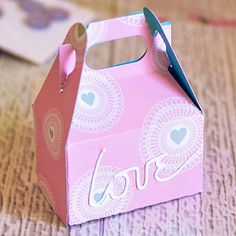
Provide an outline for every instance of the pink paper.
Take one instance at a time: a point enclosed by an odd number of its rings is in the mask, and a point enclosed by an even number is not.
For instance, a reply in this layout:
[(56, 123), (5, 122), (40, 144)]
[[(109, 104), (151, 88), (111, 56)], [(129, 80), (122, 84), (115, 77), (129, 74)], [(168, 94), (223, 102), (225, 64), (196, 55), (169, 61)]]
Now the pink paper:
[[(57, 90), (58, 86), (59, 65), (69, 56), (61, 57), (60, 63), (57, 58), (34, 105), (38, 170), (40, 185), (50, 203), (66, 225), (73, 225), (125, 212), (177, 198), (201, 192), (202, 188), (202, 170), (204, 117), (202, 112), (196, 107), (173, 77), (168, 72), (169, 61), (165, 51), (165, 46), (160, 36), (153, 38), (150, 33), (144, 15), (142, 13), (98, 22), (90, 24), (87, 30), (87, 41), (86, 52), (94, 44), (106, 41), (137, 35), (143, 36), (147, 43), (148, 49), (144, 57), (137, 62), (99, 70), (94, 70), (88, 67), (79, 52), (86, 45), (84, 40), (79, 44), (75, 44), (75, 28), (70, 29), (64, 44), (76, 45), (76, 66), (66, 82), (62, 100)], [(171, 36), (171, 24), (163, 24), (164, 31), (170, 42)]]
[(61, 89), (64, 89), (64, 85), (68, 77), (73, 71), (75, 69), (76, 63), (76, 53), (74, 49), (72, 48), (71, 44), (66, 44), (59, 47), (59, 67), (60, 83)]

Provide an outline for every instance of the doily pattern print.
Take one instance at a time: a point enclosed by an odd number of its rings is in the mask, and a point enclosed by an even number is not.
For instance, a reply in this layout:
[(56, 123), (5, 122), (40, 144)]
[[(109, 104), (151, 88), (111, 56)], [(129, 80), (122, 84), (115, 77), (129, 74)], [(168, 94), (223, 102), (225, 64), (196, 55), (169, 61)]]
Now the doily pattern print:
[(59, 110), (55, 109), (50, 109), (45, 115), (42, 120), (43, 124), (43, 133), (45, 142), (47, 147), (50, 154), (53, 159), (57, 160), (60, 158), (62, 146), (62, 138), (64, 125), (63, 122), (63, 118)]
[(53, 210), (57, 212), (57, 209), (56, 202), (50, 187), (45, 177), (41, 175), (38, 175), (38, 185), (48, 202), (51, 207), (53, 208)]
[[(69, 191), (69, 216), (71, 225), (81, 223), (93, 219), (102, 218), (119, 213), (126, 210), (128, 208), (132, 195), (132, 187), (130, 182), (128, 187), (127, 185), (128, 190), (125, 195), (118, 199), (112, 199), (108, 196), (104, 199), (100, 205), (93, 207), (89, 205), (89, 197), (91, 182), (92, 181), (93, 171), (86, 173), (83, 177), (73, 184)], [(96, 176), (92, 200), (98, 203), (103, 194), (107, 185), (111, 181), (113, 181), (113, 190), (116, 195), (120, 194), (123, 192), (125, 185), (125, 181), (121, 178), (113, 179), (113, 177), (119, 170), (115, 168), (107, 166), (101, 167)]]
[(101, 42), (105, 38), (107, 31), (108, 33), (108, 28), (109, 24), (108, 21), (101, 21), (99, 22), (98, 22), (90, 24), (89, 25), (87, 29), (87, 33), (88, 41), (87, 39), (88, 44), (87, 46), (88, 48), (97, 43)]
[(166, 51), (166, 47), (164, 42), (159, 33), (154, 39), (154, 40), (151, 52), (152, 60), (153, 65), (155, 69), (163, 73), (168, 73), (168, 67), (170, 66), (170, 62), (167, 55)]
[(121, 89), (118, 84), (108, 72), (102, 71), (98, 72), (90, 70), (84, 70), (77, 98), (76, 106), (73, 117), (72, 127), (86, 133), (95, 133), (102, 132), (111, 128), (116, 125), (120, 118), (123, 112), (124, 106), (124, 100), (123, 95)]
[(147, 24), (144, 14), (135, 14), (131, 16), (117, 18), (120, 22), (131, 27), (142, 27), (147, 25)]
[(162, 170), (158, 173), (164, 176), (170, 175), (177, 171), (184, 163), (188, 162), (188, 164), (182, 169), (191, 168), (201, 161), (202, 156), (203, 134), (203, 129), (204, 123), (202, 114), (188, 99), (180, 97), (170, 97), (172, 98), (165, 99), (159, 102), (150, 109), (145, 119), (140, 138), (140, 146), (139, 144), (141, 158), (145, 161), (157, 157), (161, 154), (167, 154), (160, 162), (162, 165)]

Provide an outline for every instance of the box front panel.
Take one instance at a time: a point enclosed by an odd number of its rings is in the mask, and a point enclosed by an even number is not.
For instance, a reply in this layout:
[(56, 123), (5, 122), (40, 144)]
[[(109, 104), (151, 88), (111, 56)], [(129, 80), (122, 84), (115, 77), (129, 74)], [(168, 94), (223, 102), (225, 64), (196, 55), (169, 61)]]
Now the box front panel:
[(99, 138), (95, 138), (81, 143), (71, 143), (68, 147), (68, 186), (69, 224), (73, 225), (96, 219), (101, 218), (170, 200), (200, 192), (202, 187), (202, 168), (203, 146), (203, 117), (199, 110), (187, 100), (183, 98), (170, 98), (153, 105), (146, 114), (140, 129), (132, 130), (122, 133)]
[[(202, 185), (202, 174), (203, 116), (201, 112), (191, 101), (181, 87), (169, 73), (168, 68), (170, 63), (166, 54), (165, 45), (159, 34), (154, 39), (151, 35), (143, 14), (138, 14), (130, 16), (123, 17), (91, 24), (88, 28), (88, 48), (93, 44), (138, 34), (146, 39), (148, 50), (140, 60), (131, 63), (99, 70), (93, 70), (84, 63), (82, 75), (68, 140), (68, 189), (69, 223), (71, 225), (120, 213), (199, 192)], [(170, 41), (170, 23), (162, 26)]]

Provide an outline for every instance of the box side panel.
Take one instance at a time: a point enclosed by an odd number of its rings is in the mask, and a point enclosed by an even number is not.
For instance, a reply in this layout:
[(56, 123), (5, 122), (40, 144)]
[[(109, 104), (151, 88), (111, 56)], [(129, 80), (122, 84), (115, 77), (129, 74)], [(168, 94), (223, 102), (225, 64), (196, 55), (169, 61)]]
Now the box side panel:
[[(60, 218), (65, 225), (67, 223), (66, 186), (66, 177), (65, 156), (65, 152), (59, 136), (62, 131), (63, 124), (63, 120), (61, 114), (56, 110), (51, 110), (43, 116), (40, 115), (34, 105), (35, 126), (36, 146), (36, 161), (37, 165), (38, 185), (42, 191), (47, 200), (50, 205)], [(52, 136), (54, 136), (54, 140), (52, 142)]]
[(49, 202), (63, 222), (67, 225), (67, 207), (66, 174), (66, 158), (65, 149), (72, 118), (81, 75), (83, 58), (87, 41), (85, 29), (81, 24), (75, 24), (70, 30), (64, 42), (67, 46), (69, 45), (75, 56), (74, 66), (68, 77), (64, 78), (64, 69), (69, 62), (70, 58), (66, 56), (66, 52), (62, 57), (61, 53), (57, 56), (49, 73), (39, 93), (33, 106), (34, 110), (36, 133), (36, 146), (37, 168), (39, 179), (39, 185), (45, 194)]

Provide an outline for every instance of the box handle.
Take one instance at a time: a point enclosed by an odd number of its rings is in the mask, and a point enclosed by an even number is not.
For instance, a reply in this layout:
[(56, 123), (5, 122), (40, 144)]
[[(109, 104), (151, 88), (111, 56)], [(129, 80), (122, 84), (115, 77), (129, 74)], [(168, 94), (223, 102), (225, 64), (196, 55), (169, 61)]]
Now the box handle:
[(139, 12), (133, 14), (117, 18), (101, 21), (90, 23), (87, 29), (88, 41), (88, 49), (94, 45), (100, 43), (126, 38), (134, 36), (142, 36), (145, 40), (150, 42), (147, 44), (151, 44), (154, 40), (148, 35), (149, 28), (144, 15), (143, 12)]

